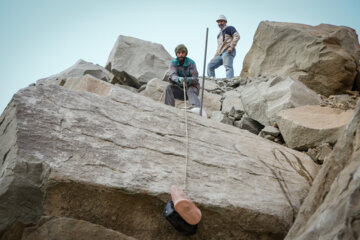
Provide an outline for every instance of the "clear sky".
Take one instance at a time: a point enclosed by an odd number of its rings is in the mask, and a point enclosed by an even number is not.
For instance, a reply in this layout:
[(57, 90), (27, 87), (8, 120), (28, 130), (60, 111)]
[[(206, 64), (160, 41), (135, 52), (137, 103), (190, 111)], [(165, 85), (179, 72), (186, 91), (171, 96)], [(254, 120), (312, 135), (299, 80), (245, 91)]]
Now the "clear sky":
[[(189, 48), (189, 55), (197, 64), (198, 70), (202, 76), (204, 56), (206, 27), (209, 27), (208, 60), (214, 55), (216, 48), (216, 36), (219, 30), (215, 20), (219, 14), (224, 14), (228, 20), (228, 25), (234, 26), (240, 34), (241, 38), (237, 47), (237, 55), (234, 62), (235, 75), (240, 75), (243, 59), (250, 48), (254, 34), (260, 22), (264, 20), (286, 22), (292, 22), (313, 25), (324, 23), (352, 27), (359, 35), (360, 29), (360, 0), (225, 0), (221, 1), (207, 0), (184, 0), (180, 1), (168, 0), (151, 1), (146, 0), (25, 0), (0, 0), (0, 114), (11, 99), (14, 93), (39, 79), (58, 73), (72, 65), (80, 59), (104, 66), (118, 35), (130, 36), (162, 44), (173, 57), (176, 44), (183, 43)], [(221, 66), (216, 72), (217, 77), (225, 77), (225, 71)]]

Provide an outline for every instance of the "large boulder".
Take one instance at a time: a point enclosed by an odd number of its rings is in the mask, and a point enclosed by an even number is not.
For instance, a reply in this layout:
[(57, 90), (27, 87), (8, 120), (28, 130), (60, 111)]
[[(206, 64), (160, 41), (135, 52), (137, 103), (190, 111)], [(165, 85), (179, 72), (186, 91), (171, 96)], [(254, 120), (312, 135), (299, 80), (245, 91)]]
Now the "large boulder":
[[(165, 95), (164, 91), (166, 87), (169, 83), (156, 78), (151, 80), (147, 83), (145, 90), (141, 92), (141, 94), (147, 97), (151, 98), (156, 101), (159, 101), (164, 103)], [(221, 96), (216, 94), (211, 93), (204, 90), (203, 105), (203, 107), (206, 112), (208, 116), (211, 116), (214, 111), (219, 111), (221, 107)], [(176, 99), (175, 101), (175, 105), (178, 109), (184, 106), (184, 102)], [(201, 89), (198, 97), (201, 102)], [(189, 106), (189, 102), (187, 100), (187, 106)]]
[(111, 89), (105, 97), (94, 92), (84, 92), (78, 88), (74, 91), (55, 85), (46, 86), (40, 85), (23, 89), (16, 94), (0, 118), (0, 157), (2, 161), (0, 167), (0, 233), (15, 221), (26, 224), (37, 222), (41, 215), (73, 218), (100, 225), (139, 239), (184, 239), (161, 215), (166, 202), (170, 199), (169, 190), (172, 183), (181, 186), (186, 181), (186, 192), (202, 211), (203, 219), (199, 224), (198, 233), (191, 239), (239, 239), (282, 239), (290, 227), (301, 203), (306, 195), (319, 168), (307, 155), (265, 140), (257, 136), (224, 124), (216, 123), (196, 115), (188, 115), (189, 139), (189, 160), (185, 175), (185, 124), (182, 111), (107, 83)]
[(67, 79), (71, 77), (81, 77), (85, 75), (90, 75), (94, 77), (102, 80), (108, 82), (110, 81), (110, 72), (108, 71), (103, 67), (99, 65), (84, 61), (84, 60), (80, 59), (72, 66), (57, 74), (50, 76), (46, 78), (40, 79), (36, 82), (39, 84), (45, 84), (64, 85)]
[(313, 91), (300, 82), (291, 78), (275, 77), (266, 81), (262, 79), (243, 86), (239, 87), (241, 101), (245, 110), (250, 117), (264, 125), (273, 125), (277, 114), (280, 110), (306, 105), (315, 105), (320, 104), (321, 98)]
[(159, 44), (131, 37), (120, 35), (117, 40), (108, 58), (106, 65), (106, 69), (113, 73), (116, 79), (112, 81), (117, 81), (122, 84), (129, 85), (138, 88), (143, 84), (145, 84), (153, 78), (162, 78), (169, 67), (169, 63), (173, 59), (161, 44)]
[(347, 27), (324, 24), (313, 26), (291, 23), (262, 21), (259, 25), (254, 37), (253, 45), (244, 60), (241, 75), (243, 77), (274, 76), (291, 77), (302, 82), (310, 88), (324, 95), (328, 95), (341, 93), (346, 90), (351, 90), (356, 76), (356, 70), (359, 62), (360, 52), (360, 47), (355, 30)]
[(348, 239), (360, 239), (360, 153), (360, 102), (358, 102), (354, 115), (351, 121), (344, 130), (343, 134), (336, 144), (329, 158), (325, 159), (324, 163), (314, 182), (312, 187), (302, 206), (294, 224), (290, 230), (286, 238), (288, 240)]
[(313, 105), (305, 106), (283, 110), (277, 114), (277, 122), (281, 133), (287, 146), (291, 148), (303, 150), (314, 147), (319, 146), (323, 143), (327, 143), (334, 144), (342, 134), (347, 124), (351, 119), (353, 115), (353, 110), (343, 111), (338, 109)]

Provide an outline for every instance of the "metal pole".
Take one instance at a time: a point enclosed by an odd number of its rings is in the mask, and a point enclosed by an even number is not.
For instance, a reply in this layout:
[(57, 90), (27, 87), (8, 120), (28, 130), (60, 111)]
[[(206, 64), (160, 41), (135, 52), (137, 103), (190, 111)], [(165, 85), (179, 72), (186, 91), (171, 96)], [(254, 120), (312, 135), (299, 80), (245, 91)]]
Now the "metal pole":
[(204, 92), (205, 76), (206, 61), (207, 51), (208, 34), (208, 28), (206, 28), (206, 33), (205, 50), (204, 60), (203, 73), (202, 89), (201, 98), (200, 115), (201, 116), (202, 116), (203, 100)]

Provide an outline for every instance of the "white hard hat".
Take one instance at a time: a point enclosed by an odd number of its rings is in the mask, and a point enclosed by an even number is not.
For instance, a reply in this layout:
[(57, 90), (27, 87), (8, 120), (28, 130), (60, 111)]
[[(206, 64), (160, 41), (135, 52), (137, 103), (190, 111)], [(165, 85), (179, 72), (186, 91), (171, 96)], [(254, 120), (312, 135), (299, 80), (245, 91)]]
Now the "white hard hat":
[(219, 15), (218, 19), (216, 20), (218, 23), (219, 20), (223, 20), (227, 22), (227, 20), (225, 16), (223, 15)]

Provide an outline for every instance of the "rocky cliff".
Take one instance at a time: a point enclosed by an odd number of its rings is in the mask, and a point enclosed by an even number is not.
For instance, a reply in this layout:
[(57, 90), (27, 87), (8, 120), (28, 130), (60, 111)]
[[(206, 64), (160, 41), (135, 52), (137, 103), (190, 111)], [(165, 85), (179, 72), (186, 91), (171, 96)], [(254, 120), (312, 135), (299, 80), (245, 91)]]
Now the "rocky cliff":
[[(162, 216), (163, 207), (170, 198), (170, 186), (174, 184), (184, 187), (187, 194), (201, 210), (203, 217), (193, 239), (359, 239), (359, 189), (359, 135), (360, 107), (356, 73), (358, 68), (359, 46), (356, 33), (350, 28), (325, 25), (314, 27), (298, 24), (261, 22), (255, 35), (253, 47), (247, 55), (241, 76), (230, 79), (205, 79), (204, 107), (208, 115), (208, 119), (189, 112), (185, 122), (184, 111), (178, 108), (184, 103), (178, 101), (175, 108), (164, 104), (164, 89), (168, 83), (166, 73), (170, 56), (161, 45), (130, 37), (119, 36), (106, 64), (106, 68), (81, 60), (62, 72), (43, 79), (16, 93), (0, 118), (0, 239), (171, 239), (188, 239), (172, 227)], [(189, 141), (189, 161), (186, 168), (186, 145)], [(341, 71), (336, 75), (331, 74), (333, 69)], [(186, 124), (189, 132), (188, 140), (185, 133)]]

